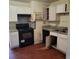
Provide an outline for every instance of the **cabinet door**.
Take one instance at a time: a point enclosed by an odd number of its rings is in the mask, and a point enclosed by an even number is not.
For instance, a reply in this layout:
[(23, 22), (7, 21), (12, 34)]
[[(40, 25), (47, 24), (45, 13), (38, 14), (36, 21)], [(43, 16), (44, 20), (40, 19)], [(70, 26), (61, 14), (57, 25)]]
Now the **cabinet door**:
[(56, 9), (56, 13), (62, 13), (66, 12), (66, 8), (67, 8), (66, 4), (59, 4), (61, 5), (57, 5)]
[(57, 48), (63, 52), (66, 53), (67, 45), (67, 38), (58, 37), (57, 44)]
[(10, 49), (11, 48), (19, 47), (19, 43), (18, 32), (11, 32), (10, 35), (10, 43), (9, 41), (10, 45)]
[(43, 20), (49, 20), (49, 8), (45, 8), (43, 11)]
[(36, 29), (34, 31), (34, 43), (36, 44), (41, 43), (42, 39), (42, 31), (43, 21), (36, 21)]
[(56, 7), (54, 6), (49, 6), (49, 21), (56, 21)]

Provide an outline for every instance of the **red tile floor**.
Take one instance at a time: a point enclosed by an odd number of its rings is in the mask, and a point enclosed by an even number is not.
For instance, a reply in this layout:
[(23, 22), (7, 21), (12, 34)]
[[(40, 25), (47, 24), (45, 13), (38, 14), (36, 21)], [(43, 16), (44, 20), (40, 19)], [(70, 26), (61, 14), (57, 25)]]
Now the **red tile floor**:
[(38, 44), (36, 45), (31, 45), (26, 47), (20, 48), (10, 49), (9, 52), (9, 59), (65, 59), (65, 55), (58, 51), (53, 48), (48, 49), (44, 49), (44, 45), (42, 44)]

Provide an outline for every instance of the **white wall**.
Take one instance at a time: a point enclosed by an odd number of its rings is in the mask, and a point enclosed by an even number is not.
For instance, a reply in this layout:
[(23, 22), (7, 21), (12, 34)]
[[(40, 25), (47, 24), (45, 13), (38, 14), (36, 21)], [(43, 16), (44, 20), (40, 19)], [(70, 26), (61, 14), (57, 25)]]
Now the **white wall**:
[(31, 11), (30, 6), (27, 2), (26, 4), (24, 3), (12, 1), (10, 1), (9, 12), (9, 21), (17, 21), (17, 14), (31, 14)]
[(68, 27), (69, 25), (69, 21), (70, 21), (69, 19), (69, 15), (64, 15), (60, 16), (60, 21), (59, 26)]

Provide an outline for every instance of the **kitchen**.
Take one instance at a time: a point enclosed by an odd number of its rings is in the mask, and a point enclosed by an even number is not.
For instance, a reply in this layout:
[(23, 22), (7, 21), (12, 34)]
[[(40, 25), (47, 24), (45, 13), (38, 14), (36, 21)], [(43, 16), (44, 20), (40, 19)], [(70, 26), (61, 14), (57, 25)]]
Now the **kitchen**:
[[(33, 35), (34, 39), (33, 40), (33, 44), (37, 44), (44, 43), (42, 44), (46, 45), (46, 37), (48, 36), (52, 36), (52, 40), (54, 35), (55, 38), (56, 36), (56, 43), (55, 47), (54, 45), (51, 45), (52, 47), (64, 53), (65, 54), (66, 54), (68, 45), (69, 45), (67, 41), (69, 40), (68, 36), (69, 32), (68, 34), (69, 20), (70, 22), (69, 17), (69, 0), (52, 0), (54, 1), (50, 0), (48, 3), (48, 0), (44, 1), (38, 1), (34, 0), (29, 2), (28, 0), (27, 2), (20, 0), (21, 1), (15, 0), (17, 1), (12, 0), (11, 2), (10, 0), (10, 9), (9, 13), (10, 13), (9, 19), (10, 18), (9, 22), (10, 26), (9, 24), (10, 32), (10, 48), (20, 47), (19, 46), (19, 39), (18, 35), (19, 36), (17, 28), (16, 30), (16, 26), (17, 22), (21, 22), (20, 21), (22, 22), (23, 20), (18, 21), (20, 20), (17, 18), (20, 18), (16, 15), (20, 14), (18, 15), (31, 15), (30, 18), (28, 18), (26, 22), (28, 22), (29, 25), (31, 25), (29, 26), (33, 28)], [(22, 41), (22, 43), (26, 41), (22, 40), (21, 43)], [(48, 42), (47, 44), (49, 44)]]

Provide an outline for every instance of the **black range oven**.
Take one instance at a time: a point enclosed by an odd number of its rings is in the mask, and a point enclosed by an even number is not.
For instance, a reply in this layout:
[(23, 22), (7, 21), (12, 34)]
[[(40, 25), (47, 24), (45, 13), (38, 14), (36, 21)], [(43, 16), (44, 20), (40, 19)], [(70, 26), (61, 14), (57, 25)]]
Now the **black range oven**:
[(34, 32), (32, 28), (30, 28), (28, 23), (23, 23), (25, 24), (16, 24), (16, 28), (18, 29), (19, 37), (19, 47), (24, 47), (29, 45), (34, 44)]

